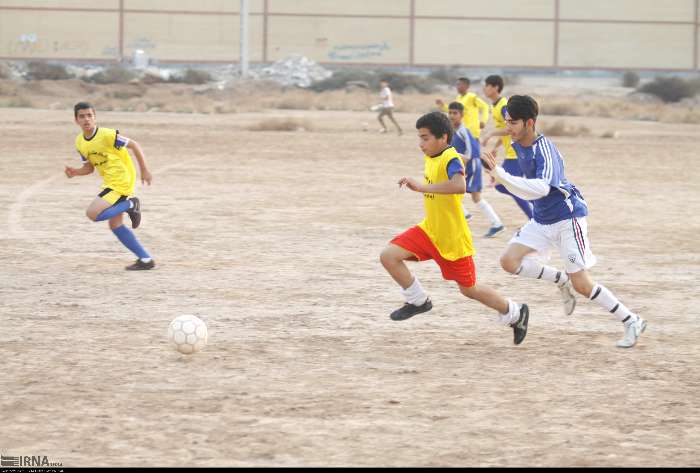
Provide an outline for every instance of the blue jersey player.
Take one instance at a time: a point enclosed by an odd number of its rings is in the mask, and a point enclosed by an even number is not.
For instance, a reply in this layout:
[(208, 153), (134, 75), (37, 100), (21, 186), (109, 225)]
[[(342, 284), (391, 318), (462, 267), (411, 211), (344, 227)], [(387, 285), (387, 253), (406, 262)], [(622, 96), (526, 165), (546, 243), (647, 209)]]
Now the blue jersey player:
[[(506, 123), (523, 177), (512, 176), (498, 165), (494, 155), (488, 151), (482, 154), (483, 162), (489, 173), (512, 193), (533, 203), (533, 218), (515, 234), (501, 258), (501, 265), (508, 272), (521, 276), (546, 280), (557, 284), (563, 297), (565, 312), (570, 315), (576, 306), (571, 286), (580, 294), (599, 304), (625, 325), (624, 337), (616, 343), (618, 347), (629, 348), (635, 345), (646, 326), (646, 321), (627, 308), (609, 289), (593, 280), (588, 270), (595, 264), (596, 259), (591, 250), (587, 232), (586, 218), (588, 211), (586, 203), (578, 189), (565, 178), (562, 154), (549, 139), (535, 131), (535, 124), (538, 114), (538, 103), (529, 96), (515, 95), (507, 102)], [(565, 263), (565, 272), (542, 264), (536, 258), (537, 254), (546, 255), (552, 247), (557, 249)]]
[[(463, 118), (464, 106), (458, 102), (451, 102), (448, 107), (448, 115), (454, 131), (451, 144), (464, 158), (466, 171), (466, 193), (470, 194), (472, 200), (491, 221), (491, 227), (484, 237), (493, 237), (504, 230), (502, 222), (489, 203), (481, 197), (482, 185), (482, 167), (480, 157), (480, 146), (478, 141), (463, 124)], [(472, 215), (465, 209), (465, 216), (468, 220)]]

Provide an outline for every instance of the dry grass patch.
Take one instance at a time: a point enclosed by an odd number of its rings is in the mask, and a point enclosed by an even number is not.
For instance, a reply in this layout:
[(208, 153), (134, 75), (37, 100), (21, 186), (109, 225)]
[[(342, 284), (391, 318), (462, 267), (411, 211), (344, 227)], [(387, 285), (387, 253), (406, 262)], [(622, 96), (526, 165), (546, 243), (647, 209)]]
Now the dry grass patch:
[(591, 130), (587, 127), (582, 125), (574, 126), (576, 125), (567, 125), (563, 120), (558, 120), (553, 123), (546, 123), (542, 125), (542, 133), (548, 136), (566, 136), (571, 137), (588, 136), (591, 134)]
[(309, 121), (305, 119), (287, 118), (270, 118), (257, 123), (247, 128), (252, 131), (312, 131), (313, 127)]

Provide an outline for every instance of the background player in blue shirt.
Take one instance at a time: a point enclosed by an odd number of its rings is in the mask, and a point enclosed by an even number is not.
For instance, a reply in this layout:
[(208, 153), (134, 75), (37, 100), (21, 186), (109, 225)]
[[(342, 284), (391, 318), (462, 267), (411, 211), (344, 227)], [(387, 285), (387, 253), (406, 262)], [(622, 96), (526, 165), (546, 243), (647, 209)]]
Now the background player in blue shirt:
[[(588, 271), (596, 262), (588, 240), (586, 217), (588, 210), (582, 195), (565, 177), (563, 157), (554, 144), (544, 136), (534, 131), (538, 112), (538, 104), (532, 97), (515, 95), (507, 102), (506, 123), (508, 131), (511, 136), (523, 177), (513, 176), (497, 165), (496, 157), (488, 151), (482, 154), (484, 165), (495, 179), (516, 195), (533, 202), (533, 218), (515, 234), (501, 258), (501, 266), (512, 274), (550, 281), (557, 284), (563, 296), (566, 314), (572, 313), (575, 306), (575, 299), (569, 288), (571, 284), (577, 292), (598, 303), (624, 324), (625, 330), (624, 338), (616, 343), (618, 347), (627, 348), (634, 346), (647, 325), (645, 321), (622, 304), (613, 293), (604, 286), (595, 282)], [(565, 264), (565, 272), (543, 265), (535, 258), (538, 254), (547, 255), (551, 248), (557, 248)]]
[[(448, 109), (448, 115), (454, 131), (451, 144), (464, 158), (466, 173), (466, 193), (470, 194), (472, 200), (491, 221), (491, 227), (484, 236), (493, 237), (504, 230), (502, 222), (489, 203), (481, 197), (482, 186), (482, 167), (480, 159), (480, 146), (478, 141), (463, 124), (464, 105), (456, 101), (449, 104)], [(469, 219), (472, 215), (464, 207), (465, 218)]]

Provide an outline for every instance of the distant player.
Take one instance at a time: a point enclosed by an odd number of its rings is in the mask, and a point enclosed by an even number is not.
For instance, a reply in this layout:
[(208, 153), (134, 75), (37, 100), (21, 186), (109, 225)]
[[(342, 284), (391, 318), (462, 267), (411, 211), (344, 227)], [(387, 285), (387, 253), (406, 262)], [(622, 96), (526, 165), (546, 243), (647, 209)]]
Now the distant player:
[(499, 295), (494, 289), (476, 283), (476, 273), (472, 257), (474, 252), (470, 230), (462, 214), (461, 200), (466, 187), (462, 160), (456, 150), (449, 145), (452, 133), (450, 122), (442, 112), (432, 112), (419, 118), (416, 123), (419, 139), (419, 145), (424, 154), (424, 178), (421, 182), (409, 177), (402, 177), (397, 183), (423, 195), (426, 216), (422, 222), (394, 238), (381, 253), (380, 260), (387, 271), (401, 287), (406, 303), (390, 315), (392, 320), (401, 321), (432, 309), (432, 303), (418, 280), (405, 265), (406, 260), (435, 260), (441, 270), (444, 279), (456, 281), (462, 294), (497, 311), (500, 322), (513, 328), (515, 345), (520, 344), (526, 336), (529, 315), (528, 306), (524, 304), (520, 305)]
[[(460, 77), (456, 83), (456, 87), (458, 94), (454, 101), (461, 103), (464, 107), (464, 115), (463, 122), (465, 126), (478, 141), (482, 130), (488, 120), (490, 111), (488, 104), (481, 99), (474, 93), (468, 91), (470, 86), (470, 80), (465, 77)], [(440, 99), (436, 99), (435, 102), (442, 111), (447, 113), (449, 107)]]
[(109, 226), (120, 242), (138, 257), (135, 263), (126, 267), (127, 270), (148, 270), (154, 268), (155, 263), (151, 256), (142, 246), (132, 231), (122, 224), (124, 211), (128, 214), (134, 229), (139, 226), (141, 219), (140, 202), (138, 198), (132, 196), (136, 180), (135, 169), (127, 149), (133, 152), (139, 165), (142, 182), (151, 185), (152, 177), (146, 166), (143, 151), (137, 142), (119, 134), (118, 130), (97, 127), (95, 108), (87, 102), (80, 102), (74, 106), (75, 123), (83, 130), (76, 138), (75, 144), (83, 164), (80, 168), (65, 166), (65, 174), (69, 178), (91, 174), (96, 168), (103, 179), (102, 190), (85, 211), (87, 216), (92, 221), (108, 220)]
[(379, 109), (378, 120), (382, 127), (379, 131), (382, 133), (387, 133), (387, 128), (383, 120), (383, 116), (387, 116), (396, 127), (399, 135), (402, 135), (402, 129), (393, 117), (393, 112), (394, 106), (392, 94), (388, 80), (382, 79), (380, 82), (380, 97), (382, 101), (381, 105)]
[[(518, 164), (516, 152), (511, 145), (511, 139), (506, 129), (505, 117), (507, 98), (501, 95), (505, 83), (500, 75), (490, 75), (485, 80), (485, 84), (483, 89), (484, 95), (492, 101), (495, 130), (483, 137), (481, 144), (485, 147), (492, 137), (501, 137), (501, 140), (497, 141), (491, 152), (495, 155), (498, 148), (502, 143), (505, 153), (505, 159), (503, 163), (503, 168), (512, 175), (517, 176), (522, 176), (523, 174)], [(529, 201), (522, 199), (508, 191), (506, 187), (499, 183), (496, 188), (499, 192), (510, 195), (523, 212), (527, 216), (528, 220), (532, 218), (532, 205)]]
[[(553, 143), (543, 135), (536, 133), (535, 125), (538, 114), (538, 104), (529, 96), (514, 95), (508, 100), (506, 116), (507, 129), (511, 137), (524, 177), (513, 176), (497, 165), (496, 157), (486, 150), (482, 155), (484, 165), (497, 181), (505, 185), (513, 193), (534, 203), (533, 218), (514, 235), (501, 259), (501, 265), (508, 272), (521, 276), (553, 282), (557, 285), (563, 298), (565, 313), (572, 314), (576, 301), (570, 290), (570, 284), (579, 293), (598, 303), (625, 325), (624, 339), (617, 341), (617, 347), (628, 348), (636, 344), (647, 323), (618, 300), (616, 296), (604, 286), (593, 281), (588, 270), (597, 261), (591, 250), (587, 232), (587, 205), (578, 189), (566, 179), (564, 172), (564, 161), (562, 155)], [(543, 265), (535, 258), (539, 254), (547, 255), (551, 248), (557, 249), (565, 263), (565, 272)]]
[[(481, 197), (482, 183), (482, 167), (476, 139), (471, 134), (464, 126), (462, 121), (463, 115), (463, 105), (458, 102), (451, 102), (448, 108), (448, 115), (454, 131), (451, 144), (464, 159), (466, 170), (466, 192), (470, 194), (472, 200), (491, 221), (491, 227), (484, 236), (490, 238), (505, 230), (500, 219), (491, 206), (486, 200)], [(471, 216), (465, 208), (465, 216), (468, 220)]]

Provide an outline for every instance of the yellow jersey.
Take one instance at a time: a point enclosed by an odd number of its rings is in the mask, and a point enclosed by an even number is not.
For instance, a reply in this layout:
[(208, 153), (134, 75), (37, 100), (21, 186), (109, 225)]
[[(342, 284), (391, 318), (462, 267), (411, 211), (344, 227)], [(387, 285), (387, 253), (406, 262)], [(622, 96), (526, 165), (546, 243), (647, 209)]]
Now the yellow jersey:
[[(505, 97), (500, 97), (493, 107), (493, 115), (495, 127), (497, 129), (503, 129), (506, 127), (505, 116), (505, 109), (508, 99)], [(501, 137), (504, 148), (506, 159), (517, 159), (516, 153), (511, 143), (511, 136), (506, 135)]]
[[(490, 108), (488, 104), (472, 92), (468, 92), (464, 95), (458, 95), (455, 99), (455, 101), (461, 103), (464, 107), (463, 124), (471, 133), (475, 138), (479, 138), (481, 131), (480, 122), (488, 122)], [(442, 106), (442, 111), (447, 112), (448, 110), (448, 105), (446, 104)]]
[(133, 195), (136, 179), (136, 171), (128, 151), (125, 146), (120, 146), (118, 130), (106, 128), (97, 128), (95, 133), (90, 139), (86, 139), (81, 132), (76, 138), (75, 145), (83, 160), (90, 162), (103, 178), (102, 188), (109, 188), (125, 196)]
[[(436, 194), (424, 193), (425, 219), (418, 225), (428, 236), (443, 258), (450, 261), (454, 261), (474, 254), (471, 232), (466, 221), (462, 207), (462, 194)], [(450, 161), (457, 157), (464, 164), (463, 160), (454, 147), (449, 147), (439, 155), (434, 157), (424, 156), (425, 167), (424, 172), (424, 183), (429, 184), (437, 184), (448, 180), (447, 167)]]

